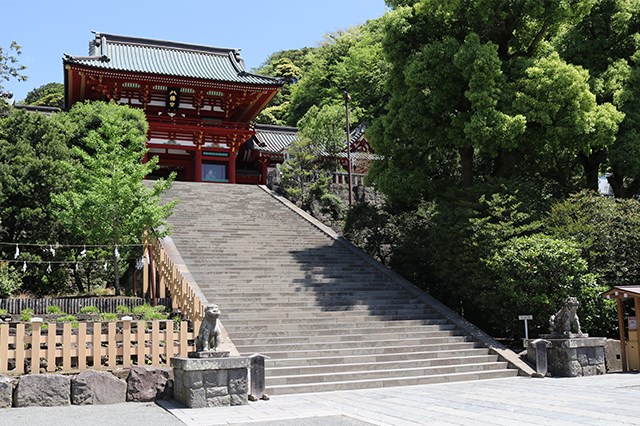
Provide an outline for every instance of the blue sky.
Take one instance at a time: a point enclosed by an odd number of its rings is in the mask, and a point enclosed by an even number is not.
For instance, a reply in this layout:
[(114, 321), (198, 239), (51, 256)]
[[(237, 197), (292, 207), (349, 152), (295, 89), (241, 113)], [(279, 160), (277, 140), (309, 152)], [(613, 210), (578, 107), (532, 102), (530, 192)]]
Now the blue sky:
[(350, 27), (383, 15), (386, 9), (384, 0), (127, 0), (0, 0), (0, 45), (6, 50), (13, 39), (22, 46), (21, 63), (27, 66), (28, 82), (3, 81), (4, 90), (13, 91), (15, 100), (22, 100), (29, 90), (51, 81), (62, 82), (62, 54), (86, 55), (92, 31), (177, 41), (215, 46), (240, 48), (248, 69), (259, 66), (274, 51), (317, 45), (322, 39), (323, 34)]

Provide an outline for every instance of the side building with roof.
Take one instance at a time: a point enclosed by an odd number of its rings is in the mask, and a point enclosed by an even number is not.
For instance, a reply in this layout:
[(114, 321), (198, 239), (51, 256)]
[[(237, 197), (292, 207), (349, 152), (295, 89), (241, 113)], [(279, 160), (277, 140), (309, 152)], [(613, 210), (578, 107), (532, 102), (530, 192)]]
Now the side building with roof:
[(90, 100), (112, 101), (144, 109), (149, 124), (148, 141), (149, 155), (159, 157), (159, 168), (152, 177), (166, 176), (175, 171), (178, 180), (258, 184), (266, 181), (266, 171), (270, 157), (250, 148), (246, 143), (256, 134), (250, 123), (278, 92), (283, 84), (281, 80), (247, 72), (238, 49), (222, 48), (101, 33), (95, 33), (95, 37), (89, 42), (89, 56), (64, 55), (65, 105), (68, 109), (75, 103)]
[[(264, 170), (262, 174), (266, 175), (271, 172), (288, 157), (288, 148), (298, 139), (298, 129), (293, 127), (259, 124), (255, 124), (255, 134), (247, 144), (252, 156), (267, 159), (263, 163)], [(368, 172), (371, 162), (379, 158), (373, 151), (365, 136), (365, 124), (360, 124), (350, 132), (350, 142), (352, 169), (357, 184)], [(348, 157), (346, 149), (338, 155), (337, 160), (346, 171), (348, 165)], [(346, 173), (341, 172), (335, 174), (334, 183), (346, 183)]]

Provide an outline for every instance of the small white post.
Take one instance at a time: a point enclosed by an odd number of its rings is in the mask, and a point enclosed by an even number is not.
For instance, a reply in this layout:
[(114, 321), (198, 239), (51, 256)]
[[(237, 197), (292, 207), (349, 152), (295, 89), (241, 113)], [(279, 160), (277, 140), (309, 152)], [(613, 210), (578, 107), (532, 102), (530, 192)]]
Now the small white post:
[(524, 322), (525, 333), (524, 346), (525, 347), (527, 346), (529, 338), (528, 335), (528, 320), (532, 320), (532, 315), (520, 315), (519, 318), (519, 320), (523, 320)]

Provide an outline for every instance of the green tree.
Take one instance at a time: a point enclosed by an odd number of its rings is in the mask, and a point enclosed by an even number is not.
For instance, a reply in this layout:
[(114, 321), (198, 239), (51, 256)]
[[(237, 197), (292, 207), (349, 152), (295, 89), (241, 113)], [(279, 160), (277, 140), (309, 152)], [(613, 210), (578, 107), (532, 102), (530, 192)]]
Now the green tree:
[(256, 119), (258, 123), (278, 125), (285, 125), (289, 112), (292, 87), (300, 80), (310, 65), (309, 59), (310, 53), (313, 49), (305, 47), (301, 49), (287, 50), (276, 52), (269, 56), (263, 65), (254, 71), (255, 73), (269, 76), (278, 77), (284, 80), (285, 84), (280, 91), (272, 100), (269, 104), (259, 115)]
[[(27, 76), (22, 73), (26, 68), (26, 66), (20, 64), (18, 58), (21, 53), (21, 47), (14, 41), (12, 41), (8, 49), (4, 49), (0, 45), (0, 95), (3, 94), (3, 88), (2, 81), (9, 81), (12, 77), (20, 81), (27, 81)], [(4, 109), (6, 109), (7, 104), (4, 97), (0, 96), (0, 113)]]
[[(50, 118), (41, 114), (11, 109), (9, 115), (0, 119), (0, 241), (13, 243), (44, 244), (66, 241), (69, 235), (64, 228), (58, 226), (51, 201), (52, 195), (65, 191), (70, 181), (70, 171), (66, 165), (70, 158), (70, 153), (66, 143), (71, 132), (70, 126), (57, 115)], [(46, 266), (38, 267), (31, 264), (23, 277), (23, 289), (38, 294), (43, 294), (63, 290), (66, 283), (66, 273), (56, 269), (51, 275), (45, 272)], [(54, 260), (47, 254), (39, 250), (29, 250), (23, 247), (20, 259), (33, 261)], [(15, 246), (1, 246), (0, 250), (4, 259), (13, 259)]]
[(353, 107), (362, 109), (362, 118), (370, 119), (381, 113), (387, 98), (385, 83), (389, 66), (382, 53), (383, 17), (349, 29), (326, 35), (324, 42), (309, 54), (310, 65), (304, 72), (299, 82), (292, 87), (289, 110), (288, 123), (293, 125), (299, 121), (313, 105), (321, 108), (325, 105), (340, 104), (345, 90), (351, 94)]
[(111, 244), (114, 248), (113, 255), (116, 294), (120, 294), (120, 259), (126, 259), (127, 246), (140, 243), (143, 232), (151, 232), (161, 237), (169, 232), (165, 221), (172, 211), (174, 203), (160, 205), (160, 194), (171, 186), (169, 181), (159, 180), (149, 187), (143, 183), (143, 178), (155, 168), (156, 162), (141, 163), (146, 147), (147, 125), (143, 111), (123, 106), (99, 102), (75, 105), (67, 115), (70, 120), (84, 124), (76, 135), (78, 144), (73, 148), (78, 161), (74, 169), (71, 190), (52, 197), (59, 209), (58, 218), (64, 226), (78, 235), (88, 244)]
[(589, 192), (582, 192), (557, 203), (551, 208), (546, 224), (549, 233), (558, 237), (575, 241), (583, 251), (583, 256), (589, 263), (590, 272), (597, 275), (600, 282), (606, 287), (637, 284), (640, 280), (640, 254), (637, 249), (640, 242), (640, 202), (634, 200), (606, 198)]
[[(588, 264), (581, 256), (581, 251), (578, 245), (568, 240), (560, 239), (539, 233), (533, 235), (513, 238), (507, 241), (502, 248), (484, 261), (488, 270), (488, 277), (493, 286), (493, 291), (480, 293), (475, 303), (481, 304), (489, 312), (486, 321), (490, 330), (499, 331), (509, 336), (520, 336), (522, 324), (518, 319), (518, 314), (532, 314), (534, 318), (530, 324), (532, 335), (539, 335), (549, 332), (549, 317), (561, 307), (568, 296), (577, 296), (581, 304), (580, 316), (584, 330), (597, 335), (612, 335), (616, 324), (611, 305), (607, 307), (599, 292), (606, 290), (596, 283), (595, 275), (588, 273)], [(488, 310), (493, 305), (494, 309)]]
[(288, 148), (289, 159), (283, 163), (281, 169), (283, 185), (289, 197), (303, 208), (315, 215), (319, 212), (331, 215), (334, 220), (342, 216), (343, 207), (339, 197), (330, 191), (332, 173), (341, 170), (339, 159), (343, 156), (346, 148), (346, 131), (344, 107), (337, 105), (326, 105), (321, 108), (313, 105), (298, 123), (300, 129), (298, 140)]
[(385, 19), (384, 51), (392, 66), (387, 83), (391, 98), (387, 104), (388, 111), (372, 127), (370, 133), (376, 152), (385, 156), (385, 161), (375, 167), (372, 175), (381, 189), (393, 197), (402, 198), (405, 191), (405, 172), (414, 173), (414, 180), (423, 177), (413, 171), (419, 162), (428, 173), (415, 185), (428, 191), (433, 176), (440, 176), (439, 163), (450, 165), (441, 178), (467, 186), (486, 177), (521, 178), (545, 174), (553, 169), (571, 169), (577, 153), (612, 143), (622, 116), (610, 103), (598, 103), (588, 84), (588, 72), (563, 60), (555, 51), (551, 43), (564, 29), (578, 23), (590, 10), (594, 0), (575, 1), (563, 0), (553, 2), (521, 0), (509, 2), (494, 0), (482, 2), (467, 0), (448, 2), (437, 0), (389, 1), (394, 10)]
[(62, 108), (64, 107), (64, 84), (52, 82), (41, 86), (30, 91), (22, 102), (26, 105), (46, 106)]
[(625, 114), (614, 144), (608, 146), (602, 145), (588, 151), (582, 151), (579, 158), (584, 169), (588, 188), (596, 190), (598, 186), (598, 179), (603, 172), (610, 172), (609, 181), (617, 197), (633, 197), (640, 189), (640, 141), (637, 130), (640, 120), (640, 103), (636, 100), (640, 94), (638, 86), (640, 79), (638, 68), (638, 47), (637, 42), (640, 36), (640, 7), (637, 1), (619, 0), (598, 0), (587, 16), (577, 25), (571, 28), (555, 42), (563, 58), (588, 70), (590, 75), (589, 84), (599, 103), (610, 102)]

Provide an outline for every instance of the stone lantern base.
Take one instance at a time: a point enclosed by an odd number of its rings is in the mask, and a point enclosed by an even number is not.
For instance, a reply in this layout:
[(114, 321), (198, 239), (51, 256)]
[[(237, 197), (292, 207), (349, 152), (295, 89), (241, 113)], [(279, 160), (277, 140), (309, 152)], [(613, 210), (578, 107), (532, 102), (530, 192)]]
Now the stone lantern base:
[(200, 408), (248, 404), (248, 367), (250, 362), (249, 358), (239, 357), (223, 357), (219, 358), (171, 358), (174, 375), (174, 399), (191, 408)]

